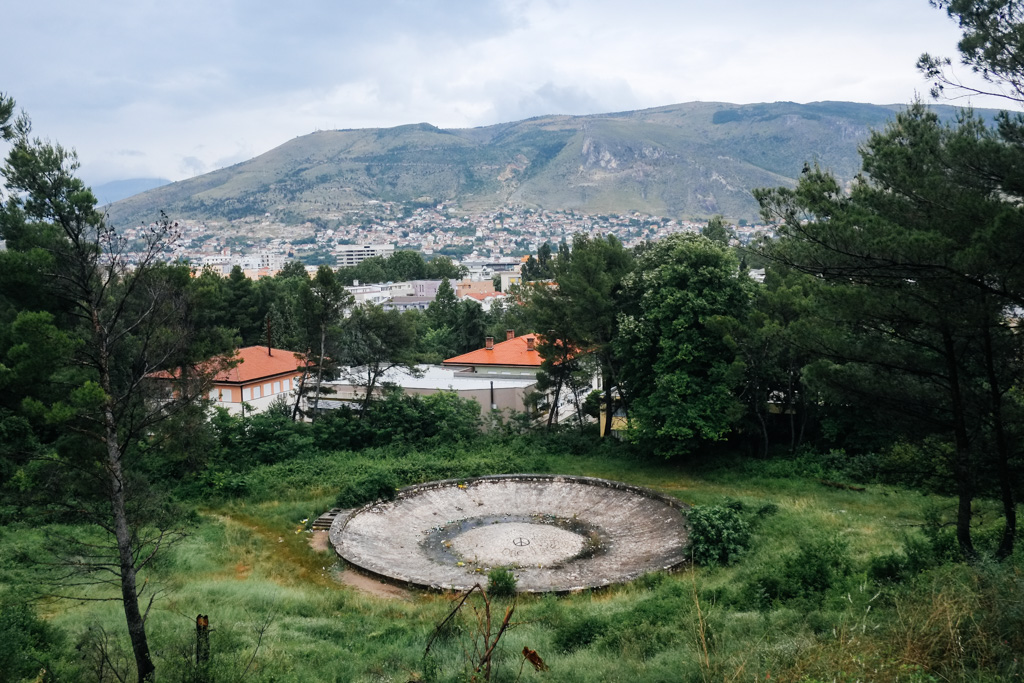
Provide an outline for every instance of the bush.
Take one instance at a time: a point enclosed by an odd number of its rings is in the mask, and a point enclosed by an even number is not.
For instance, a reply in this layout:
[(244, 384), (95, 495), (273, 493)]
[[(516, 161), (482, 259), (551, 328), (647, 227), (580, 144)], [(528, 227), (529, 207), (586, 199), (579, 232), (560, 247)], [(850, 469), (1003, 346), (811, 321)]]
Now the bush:
[(457, 442), (470, 441), (479, 434), (481, 423), (479, 404), (471, 399), (463, 399), (453, 392), (442, 391), (425, 397), (408, 395), (393, 390), (386, 392), (383, 399), (373, 402), (368, 411), (360, 421), (365, 423), (365, 445), (383, 446), (392, 443), (422, 443), (426, 441)]
[(914, 577), (929, 569), (951, 561), (950, 556), (958, 559), (959, 549), (951, 533), (941, 533), (937, 531), (925, 538), (918, 534), (904, 536), (902, 551), (874, 557), (869, 562), (868, 577), (879, 583), (898, 583)]
[(393, 472), (385, 469), (372, 469), (354, 478), (345, 485), (340, 492), (336, 502), (337, 506), (343, 508), (355, 508), (379, 500), (394, 500), (398, 486), (398, 479)]
[(555, 648), (562, 653), (570, 653), (588, 646), (595, 642), (609, 630), (610, 622), (606, 619), (597, 617), (585, 616), (573, 620), (558, 627), (555, 631), (553, 641)]
[(750, 539), (749, 525), (740, 515), (738, 511), (729, 507), (719, 506), (700, 506), (692, 509), (688, 515), (690, 526), (690, 551), (693, 561), (702, 565), (729, 565), (737, 561), (739, 555), (748, 548)]
[(494, 567), (488, 574), (488, 580), (487, 591), (490, 596), (510, 597), (515, 595), (517, 587), (517, 579), (512, 570), (506, 567)]
[[(51, 668), (46, 662), (63, 643), (63, 635), (55, 629), (38, 618), (27, 602), (7, 595), (0, 602), (0, 683), (12, 682), (36, 677), (40, 672)], [(34, 680), (51, 680), (51, 677), (40, 678)]]
[(846, 542), (837, 536), (828, 537), (816, 536), (800, 542), (797, 552), (784, 557), (780, 565), (765, 565), (758, 570), (743, 590), (746, 600), (762, 608), (776, 602), (783, 603), (802, 599), (812, 604), (820, 604), (828, 591), (844, 587), (852, 571), (852, 563)]
[(904, 554), (897, 552), (874, 557), (870, 561), (867, 574), (870, 579), (877, 583), (894, 583), (902, 581), (906, 577), (908, 560)]

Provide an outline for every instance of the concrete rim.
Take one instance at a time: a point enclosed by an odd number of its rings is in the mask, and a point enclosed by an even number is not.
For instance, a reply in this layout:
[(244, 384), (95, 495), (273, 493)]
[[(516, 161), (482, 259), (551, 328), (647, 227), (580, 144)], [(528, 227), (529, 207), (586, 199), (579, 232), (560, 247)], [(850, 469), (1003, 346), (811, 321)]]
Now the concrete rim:
[[(676, 569), (687, 562), (688, 526), (685, 518), (686, 504), (643, 487), (598, 478), (568, 475), (513, 474), (440, 480), (399, 489), (393, 501), (369, 503), (335, 519), (328, 534), (338, 556), (360, 571), (393, 583), (432, 590), (466, 590), (477, 583), (485, 584), (488, 567), (460, 566), (425, 551), (425, 538), (445, 527), (480, 517), (508, 516), (508, 523), (521, 521), (525, 515), (578, 519), (600, 531), (600, 551), (571, 559), (557, 566), (513, 566), (520, 592), (536, 593), (551, 592), (561, 593), (625, 583), (652, 571)], [(491, 521), (499, 531), (503, 524)]]

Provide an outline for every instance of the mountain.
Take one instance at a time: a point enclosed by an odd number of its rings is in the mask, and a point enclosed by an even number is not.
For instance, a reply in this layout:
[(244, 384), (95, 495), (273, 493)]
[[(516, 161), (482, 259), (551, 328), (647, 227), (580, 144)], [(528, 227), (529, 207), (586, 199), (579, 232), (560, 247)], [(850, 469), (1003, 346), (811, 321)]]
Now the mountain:
[(113, 181), (95, 186), (91, 188), (98, 201), (98, 205), (103, 206), (135, 195), (148, 190), (170, 184), (171, 180), (159, 178), (136, 178)]
[[(786, 102), (744, 105), (696, 102), (636, 111), (584, 116), (547, 116), (471, 129), (442, 129), (423, 123), (391, 128), (321, 131), (294, 139), (247, 162), (147, 191), (110, 205), (109, 215), (118, 225), (152, 221), (162, 209), (175, 219), (234, 220), (271, 214), (277, 222), (290, 223), (331, 216), (373, 200), (404, 202), (443, 202), (470, 211), (494, 209), (508, 204), (599, 213), (639, 212), (682, 218), (704, 218), (718, 213), (734, 219), (756, 219), (758, 208), (750, 192), (753, 188), (792, 185), (805, 163), (816, 163), (848, 182), (861, 167), (857, 150), (872, 128), (882, 128), (903, 106), (832, 102), (801, 104)], [(957, 109), (942, 105), (933, 108), (944, 119), (954, 119)]]

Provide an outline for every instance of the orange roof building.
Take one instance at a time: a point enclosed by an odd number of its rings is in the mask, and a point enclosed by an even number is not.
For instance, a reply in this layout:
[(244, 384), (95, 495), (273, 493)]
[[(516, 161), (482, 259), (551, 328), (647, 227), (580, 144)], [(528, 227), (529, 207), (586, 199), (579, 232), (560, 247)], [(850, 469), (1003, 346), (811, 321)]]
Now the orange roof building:
[(217, 374), (214, 378), (209, 397), (216, 405), (227, 408), (230, 413), (241, 413), (245, 402), (247, 411), (260, 412), (267, 409), (274, 400), (283, 396), (288, 398), (297, 387), (303, 373), (304, 360), (291, 351), (263, 346), (239, 348), (232, 360), (238, 361), (234, 366)]
[(468, 372), (509, 375), (516, 374), (528, 374), (534, 376), (540, 368), (543, 360), (536, 347), (538, 337), (534, 334), (515, 336), (514, 331), (508, 329), (506, 341), (495, 344), (493, 337), (487, 337), (485, 348), (477, 350), (447, 359), (441, 365), (448, 367), (463, 367)]
[[(455, 377), (466, 376), (482, 379), (536, 379), (543, 360), (537, 349), (538, 336), (534, 334), (516, 336), (513, 330), (506, 330), (506, 341), (495, 344), (493, 338), (488, 337), (484, 348), (447, 359), (441, 364), (445, 367), (456, 369)], [(582, 398), (569, 396), (569, 391), (552, 390), (538, 407), (545, 413), (553, 411), (552, 421), (558, 423), (577, 418), (576, 411)], [(596, 373), (590, 378), (589, 387), (584, 389), (584, 395), (591, 390), (601, 388), (600, 375)], [(521, 409), (516, 405), (515, 410), (530, 410), (523, 402)], [(536, 390), (533, 385), (529, 390)]]

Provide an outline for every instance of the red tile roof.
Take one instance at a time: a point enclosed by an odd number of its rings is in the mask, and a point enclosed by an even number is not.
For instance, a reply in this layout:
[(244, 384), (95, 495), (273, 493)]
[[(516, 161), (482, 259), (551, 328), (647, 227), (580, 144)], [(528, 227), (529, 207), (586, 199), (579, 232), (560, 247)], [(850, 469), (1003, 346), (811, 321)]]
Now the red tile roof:
[[(503, 342), (494, 344), (492, 349), (481, 349), (444, 360), (443, 365), (465, 365), (541, 367), (542, 359), (535, 347), (538, 341), (537, 335), (521, 335)], [(528, 340), (532, 340), (533, 350), (528, 350)]]
[(462, 295), (461, 298), (471, 298), (482, 302), (488, 298), (498, 298), (507, 296), (507, 294), (500, 292), (469, 292)]
[(274, 376), (294, 373), (302, 367), (303, 361), (296, 357), (295, 352), (273, 348), (268, 354), (268, 346), (253, 346), (239, 349), (232, 360), (241, 360), (237, 365), (214, 376), (214, 383), (244, 383)]

